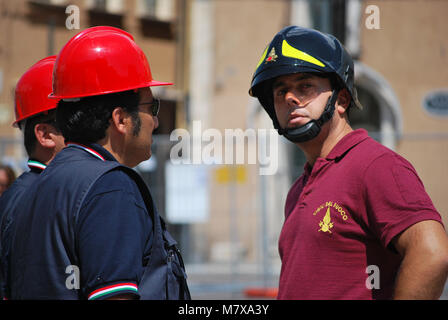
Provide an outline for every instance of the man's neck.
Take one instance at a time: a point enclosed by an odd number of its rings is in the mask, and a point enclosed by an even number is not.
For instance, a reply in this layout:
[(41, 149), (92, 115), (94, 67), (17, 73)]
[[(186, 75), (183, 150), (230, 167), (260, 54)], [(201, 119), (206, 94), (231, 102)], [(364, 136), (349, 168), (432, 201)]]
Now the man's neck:
[(54, 149), (48, 149), (40, 147), (36, 147), (35, 151), (30, 155), (29, 156), (30, 159), (33, 159), (45, 165), (49, 165), (49, 164), (53, 159), (56, 155), (56, 153)]
[(302, 150), (305, 154), (308, 163), (312, 167), (318, 158), (326, 158), (327, 156), (336, 145), (344, 136), (353, 131), (353, 130), (348, 123), (335, 127), (333, 127), (331, 122), (323, 126), (322, 130), (317, 137), (309, 141), (302, 143), (296, 143)]
[(125, 146), (122, 139), (110, 139), (108, 134), (106, 137), (101, 140), (95, 142), (100, 145), (110, 153), (120, 164), (132, 167), (136, 166), (138, 164), (133, 161), (134, 159), (130, 153), (126, 151)]
[(119, 163), (123, 164), (123, 160), (124, 162), (122, 155), (123, 155), (123, 151), (122, 148), (117, 147), (117, 145), (111, 143), (111, 140), (106, 137), (106, 138), (103, 139), (96, 142), (97, 144), (101, 146), (109, 152)]

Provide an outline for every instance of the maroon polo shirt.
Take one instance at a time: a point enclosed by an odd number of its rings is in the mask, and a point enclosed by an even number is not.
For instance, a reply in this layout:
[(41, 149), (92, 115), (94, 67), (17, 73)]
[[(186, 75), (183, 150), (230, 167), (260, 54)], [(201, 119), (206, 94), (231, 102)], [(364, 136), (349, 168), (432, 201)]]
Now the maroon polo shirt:
[(340, 140), (326, 158), (318, 158), (313, 167), (306, 163), (304, 173), (293, 185), (288, 194), (285, 207), (285, 220), (279, 240), (279, 251), (282, 262), (278, 299), (388, 299), (392, 297), (394, 282), (401, 260), (400, 256), (393, 247), (391, 240), (411, 225), (424, 220), (435, 220), (442, 223), (440, 215), (435, 208), (415, 170), (407, 160), (370, 138), (365, 130), (359, 129), (348, 134)]

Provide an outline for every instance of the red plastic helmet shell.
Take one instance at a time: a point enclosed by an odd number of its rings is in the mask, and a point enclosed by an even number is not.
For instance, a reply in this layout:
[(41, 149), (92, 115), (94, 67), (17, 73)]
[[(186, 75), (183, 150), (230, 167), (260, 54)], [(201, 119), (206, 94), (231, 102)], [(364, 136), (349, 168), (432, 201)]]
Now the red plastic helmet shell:
[(53, 91), (49, 97), (56, 99), (72, 99), (119, 92), (152, 86), (173, 85), (170, 83), (157, 81), (153, 79), (148, 61), (144, 53), (134, 40), (131, 34), (114, 27), (100, 26), (86, 29), (71, 38), (59, 53), (54, 67), (53, 82)]
[(56, 108), (58, 101), (59, 100), (51, 99), (47, 96), (52, 92), (52, 81), (53, 67), (56, 60), (56, 56), (50, 56), (39, 61), (31, 67), (22, 75), (17, 84), (15, 90), (15, 119), (13, 126), (17, 126), (19, 122), (30, 117)]

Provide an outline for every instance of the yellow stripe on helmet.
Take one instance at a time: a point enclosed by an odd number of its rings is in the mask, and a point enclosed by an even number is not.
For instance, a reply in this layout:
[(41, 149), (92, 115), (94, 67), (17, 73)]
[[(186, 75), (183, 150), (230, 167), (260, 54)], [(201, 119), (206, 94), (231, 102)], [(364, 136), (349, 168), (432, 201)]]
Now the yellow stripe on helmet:
[(256, 67), (257, 70), (260, 65), (261, 65), (265, 58), (267, 54), (268, 47), (267, 46), (263, 53)]
[(286, 40), (283, 40), (282, 47), (282, 52), (283, 56), (294, 58), (308, 62), (317, 65), (321, 67), (325, 67), (325, 66), (322, 62), (308, 54), (295, 48), (288, 44)]

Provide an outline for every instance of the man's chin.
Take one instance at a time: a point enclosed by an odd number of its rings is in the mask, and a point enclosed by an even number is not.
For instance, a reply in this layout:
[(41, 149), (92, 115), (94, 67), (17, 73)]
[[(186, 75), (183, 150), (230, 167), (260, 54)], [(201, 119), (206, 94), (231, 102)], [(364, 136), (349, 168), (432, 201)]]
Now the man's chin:
[(286, 129), (291, 130), (299, 128), (307, 124), (312, 120), (308, 119), (303, 118), (303, 119), (298, 120), (291, 123), (291, 120), (288, 124), (286, 128)]

